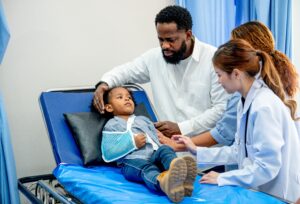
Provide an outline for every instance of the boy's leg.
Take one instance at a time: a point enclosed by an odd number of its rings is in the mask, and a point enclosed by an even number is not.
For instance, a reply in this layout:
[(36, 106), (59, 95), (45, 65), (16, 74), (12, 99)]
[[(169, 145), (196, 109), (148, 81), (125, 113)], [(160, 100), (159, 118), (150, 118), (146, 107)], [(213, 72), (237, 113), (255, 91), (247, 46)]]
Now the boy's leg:
[(151, 190), (156, 191), (161, 191), (157, 177), (161, 172), (159, 168), (156, 166), (152, 164), (152, 162), (142, 159), (128, 159), (124, 160), (121, 166), (121, 171), (124, 176), (127, 180), (136, 182), (141, 183), (145, 183), (147, 187)]
[(160, 164), (163, 168), (163, 170), (168, 170), (172, 161), (176, 158), (177, 158), (175, 151), (170, 147), (166, 145), (162, 145), (154, 152), (151, 158), (151, 160), (153, 163)]
[(163, 168), (163, 169), (168, 171), (166, 171), (160, 174), (157, 178), (159, 181), (161, 189), (164, 191), (171, 201), (175, 202), (179, 202), (184, 198), (185, 190), (183, 185), (186, 178), (187, 172), (186, 161), (180, 158), (177, 158), (176, 154), (172, 148), (166, 145), (164, 145), (159, 147), (157, 151), (154, 152), (151, 158), (152, 163), (160, 164)]
[[(196, 162), (194, 158), (190, 156), (185, 156), (181, 158), (185, 161), (187, 168), (187, 175), (185, 180), (184, 183), (185, 192), (185, 196), (191, 196), (193, 191), (194, 186), (194, 182), (197, 174), (197, 167)], [(177, 158), (175, 151), (170, 147), (166, 145), (163, 145), (154, 153), (151, 159), (155, 162), (157, 163), (157, 162), (161, 163), (165, 170), (169, 169), (171, 161)]]
[(185, 156), (181, 157), (185, 160), (187, 167), (187, 176), (184, 182), (185, 194), (185, 196), (191, 196), (194, 188), (194, 182), (197, 175), (197, 167), (195, 159), (191, 156)]
[(160, 187), (162, 190), (168, 197), (172, 202), (181, 202), (184, 197), (185, 192), (184, 185), (183, 185), (186, 178), (187, 172), (186, 164), (184, 160), (181, 158), (177, 158), (173, 159), (170, 165), (169, 170), (165, 171), (158, 175), (157, 180), (159, 181)]

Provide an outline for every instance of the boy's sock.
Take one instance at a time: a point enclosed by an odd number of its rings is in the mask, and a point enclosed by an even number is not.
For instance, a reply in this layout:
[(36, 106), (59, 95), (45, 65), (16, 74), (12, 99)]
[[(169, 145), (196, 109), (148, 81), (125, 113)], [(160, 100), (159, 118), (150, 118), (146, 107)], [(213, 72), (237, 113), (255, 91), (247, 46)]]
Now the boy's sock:
[(195, 159), (191, 156), (183, 156), (182, 159), (184, 159), (186, 163), (187, 169), (187, 176), (184, 182), (185, 194), (185, 196), (192, 196), (192, 194), (194, 187), (194, 183), (197, 173), (197, 167)]
[(162, 173), (158, 175), (157, 180), (159, 181), (160, 187), (162, 190), (168, 197), (172, 202), (179, 202), (184, 198), (184, 194), (185, 192), (183, 184), (186, 178), (187, 174), (187, 168), (185, 160), (181, 158), (176, 158), (171, 162), (169, 170)]

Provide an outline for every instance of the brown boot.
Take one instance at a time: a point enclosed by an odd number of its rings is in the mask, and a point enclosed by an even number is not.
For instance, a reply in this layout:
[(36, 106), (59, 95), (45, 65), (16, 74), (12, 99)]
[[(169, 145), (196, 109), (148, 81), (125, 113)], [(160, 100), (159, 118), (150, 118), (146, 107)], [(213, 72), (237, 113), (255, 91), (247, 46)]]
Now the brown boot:
[(162, 173), (158, 175), (157, 180), (159, 181), (160, 187), (162, 190), (168, 197), (172, 202), (181, 202), (184, 197), (184, 192), (185, 192), (183, 184), (186, 178), (187, 172), (186, 161), (181, 158), (176, 158), (171, 162), (169, 170)]
[(185, 194), (185, 196), (192, 196), (192, 194), (194, 187), (194, 183), (197, 173), (197, 167), (195, 159), (191, 156), (185, 156), (181, 158), (184, 159), (186, 163), (187, 169), (187, 176), (184, 182)]

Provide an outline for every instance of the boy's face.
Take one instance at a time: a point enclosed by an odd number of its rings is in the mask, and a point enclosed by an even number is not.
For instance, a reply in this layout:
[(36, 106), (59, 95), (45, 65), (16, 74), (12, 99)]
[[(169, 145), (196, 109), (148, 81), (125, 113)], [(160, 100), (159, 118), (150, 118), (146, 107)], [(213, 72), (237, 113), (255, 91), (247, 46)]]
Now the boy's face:
[(113, 113), (113, 115), (120, 116), (122, 115), (125, 116), (133, 114), (134, 110), (134, 103), (130, 94), (127, 89), (121, 87), (117, 87), (112, 90), (111, 91), (109, 94), (109, 103), (105, 105), (105, 110), (108, 112)]

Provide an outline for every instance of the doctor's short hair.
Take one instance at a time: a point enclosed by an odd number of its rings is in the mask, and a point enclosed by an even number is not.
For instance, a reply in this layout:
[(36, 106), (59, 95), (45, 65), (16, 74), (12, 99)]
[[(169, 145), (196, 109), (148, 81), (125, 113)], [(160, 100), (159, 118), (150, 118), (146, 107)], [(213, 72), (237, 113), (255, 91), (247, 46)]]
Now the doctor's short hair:
[(173, 22), (177, 24), (177, 29), (180, 30), (191, 30), (193, 25), (192, 18), (190, 12), (186, 9), (182, 7), (174, 5), (170, 6), (168, 6), (161, 10), (156, 16), (155, 21), (155, 25), (157, 25), (159, 23), (171, 23)]

